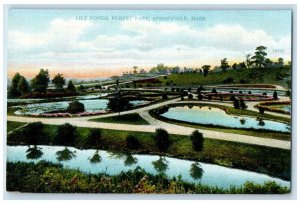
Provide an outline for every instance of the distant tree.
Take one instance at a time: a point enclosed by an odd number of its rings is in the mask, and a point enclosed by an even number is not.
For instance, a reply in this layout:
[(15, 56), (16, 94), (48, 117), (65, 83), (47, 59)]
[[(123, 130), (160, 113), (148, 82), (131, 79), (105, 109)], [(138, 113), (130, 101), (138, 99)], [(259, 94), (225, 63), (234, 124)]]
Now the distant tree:
[(65, 84), (65, 79), (62, 74), (58, 74), (52, 79), (52, 83), (55, 85), (56, 89), (63, 89), (63, 87)]
[(230, 66), (228, 64), (227, 58), (225, 58), (221, 60), (221, 68), (223, 71), (224, 73)]
[(213, 91), (211, 92), (216, 94), (217, 92), (216, 88), (214, 88), (211, 90)]
[(265, 52), (267, 48), (264, 46), (260, 46), (256, 48), (256, 50), (255, 55), (251, 57), (252, 63), (254, 63), (256, 68), (260, 68), (265, 67), (265, 62), (267, 54), (266, 52)]
[(278, 100), (278, 95), (277, 91), (274, 91), (273, 96), (274, 99), (277, 100)]
[(211, 66), (209, 65), (204, 65), (205, 66), (202, 66), (204, 78), (205, 77), (208, 75), (209, 70)]
[(284, 62), (283, 58), (278, 58), (278, 62), (276, 63), (279, 68), (283, 68), (284, 64)]
[(208, 95), (208, 100), (211, 101), (212, 97), (211, 95)]
[(239, 63), (238, 67), (241, 69), (247, 68), (246, 64), (244, 63), (246, 62), (243, 62)]
[(118, 95), (112, 98), (110, 98), (107, 106), (109, 109), (115, 112), (119, 112), (120, 114), (120, 112), (125, 110), (129, 108), (130, 106), (129, 100), (123, 97), (119, 94)]
[(251, 62), (251, 56), (252, 55), (248, 54), (246, 56), (246, 63), (244, 63), (246, 66), (246, 68), (250, 68), (252, 63)]
[(190, 139), (192, 143), (193, 149), (196, 151), (202, 151), (203, 149), (203, 145), (204, 141), (203, 134), (201, 133), (197, 130), (196, 130), (190, 135)]
[(192, 92), (190, 91), (192, 90), (190, 86), (188, 89), (188, 92)]
[(17, 89), (20, 94), (23, 95), (24, 95), (30, 92), (30, 87), (28, 81), (24, 78), (26, 77), (21, 76), (20, 80), (19, 80)]
[(69, 102), (69, 105), (67, 109), (67, 113), (68, 112), (72, 114), (81, 113), (79, 112), (84, 112), (85, 110), (84, 104), (76, 100), (74, 102), (73, 100), (70, 104)]
[(165, 91), (162, 95), (162, 99), (165, 100), (169, 99), (168, 98), (168, 96), (166, 92)]
[(203, 96), (200, 92), (198, 95), (198, 98), (199, 100), (203, 100)]
[(169, 133), (165, 130), (161, 128), (157, 128), (159, 129), (156, 129), (155, 136), (154, 136), (156, 143), (157, 146), (160, 151), (166, 151), (169, 147), (170, 144)]
[(139, 141), (135, 136), (131, 135), (130, 135), (126, 137), (126, 147), (129, 149), (135, 149), (133, 150), (139, 149), (141, 145)]
[(201, 93), (202, 89), (203, 91), (203, 88), (201, 84), (200, 87), (197, 88), (197, 92), (198, 94)]
[(242, 109), (246, 109), (247, 107), (247, 106), (242, 98), (240, 100), (240, 106)]
[(73, 93), (76, 93), (76, 90), (72, 80), (69, 80), (67, 88), (67, 90)]
[(9, 97), (17, 97), (21, 96), (21, 94), (18, 89), (18, 85), (20, 81), (20, 79), (23, 77), (18, 73), (17, 73), (13, 76), (12, 81), (12, 83), (9, 90)]
[(50, 82), (48, 70), (41, 69), (38, 75), (35, 76), (31, 81), (31, 85), (33, 89), (35, 92), (44, 93), (47, 91), (49, 80)]
[(188, 97), (190, 100), (193, 99), (193, 95), (191, 94), (189, 94)]
[(119, 84), (119, 80), (116, 80), (116, 85), (118, 88)]
[(232, 101), (236, 100), (235, 96), (233, 94), (230, 98), (230, 101)]
[(265, 62), (265, 66), (268, 68), (270, 68), (274, 65), (273, 64), (272, 60), (268, 59), (270, 58), (266, 58)]
[(235, 71), (237, 68), (237, 64), (235, 62), (232, 66), (232, 67)]
[(76, 137), (76, 127), (69, 124), (70, 123), (65, 123), (65, 124), (58, 126), (56, 133), (56, 139), (55, 137), (56, 142), (60, 145), (69, 146), (73, 145)]
[(259, 107), (259, 110), (260, 114), (264, 114), (265, 110), (265, 108), (261, 107)]
[(86, 91), (86, 88), (82, 85), (80, 85), (78, 89), (81, 93), (82, 92)]

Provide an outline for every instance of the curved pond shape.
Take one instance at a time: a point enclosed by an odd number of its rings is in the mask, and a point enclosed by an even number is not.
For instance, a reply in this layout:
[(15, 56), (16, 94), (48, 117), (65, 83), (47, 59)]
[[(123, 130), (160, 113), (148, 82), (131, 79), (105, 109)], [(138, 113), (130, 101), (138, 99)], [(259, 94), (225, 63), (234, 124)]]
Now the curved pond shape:
[[(81, 150), (70, 147), (67, 148), (59, 146), (37, 146), (42, 153), (38, 158), (31, 159), (25, 156), (28, 154), (28, 146), (7, 146), (7, 161), (12, 162), (16, 162), (20, 161), (25, 162), (36, 162), (43, 160), (55, 163), (61, 163), (65, 168), (78, 169), (84, 172), (96, 174), (99, 173), (106, 173), (110, 175), (114, 175), (134, 169), (139, 166), (150, 174), (164, 174), (171, 178), (181, 175), (183, 180), (190, 182), (200, 182), (206, 185), (227, 188), (233, 185), (237, 186), (241, 186), (247, 181), (251, 181), (257, 183), (262, 184), (266, 181), (274, 181), (283, 186), (290, 187), (290, 182), (280, 179), (271, 177), (267, 175), (253, 172), (230, 168), (187, 160), (151, 155), (133, 155), (121, 153), (114, 153), (106, 151), (90, 149), (86, 150)], [(66, 159), (59, 158), (62, 151), (69, 151), (70, 153)]]
[[(25, 105), (23, 106), (19, 106), (23, 109), (15, 111), (16, 116), (17, 115), (37, 115), (49, 112), (59, 111), (63, 111), (67, 109), (71, 101), (61, 101), (57, 102), (39, 103)], [(83, 103), (85, 107), (85, 112), (95, 112), (101, 110), (106, 110), (108, 102), (108, 100), (106, 99), (91, 99), (87, 100), (79, 100), (79, 102)], [(138, 100), (134, 100), (129, 102), (133, 104), (133, 106), (137, 106), (146, 103), (146, 101)]]
[(209, 124), (232, 128), (249, 128), (270, 130), (277, 131), (286, 132), (290, 132), (290, 126), (284, 123), (267, 120), (258, 120), (255, 118), (245, 116), (241, 116), (229, 115), (223, 110), (219, 108), (215, 108), (207, 106), (191, 106), (185, 105), (187, 106), (182, 106), (170, 107), (166, 113), (161, 114), (163, 117), (180, 121), (209, 125)]

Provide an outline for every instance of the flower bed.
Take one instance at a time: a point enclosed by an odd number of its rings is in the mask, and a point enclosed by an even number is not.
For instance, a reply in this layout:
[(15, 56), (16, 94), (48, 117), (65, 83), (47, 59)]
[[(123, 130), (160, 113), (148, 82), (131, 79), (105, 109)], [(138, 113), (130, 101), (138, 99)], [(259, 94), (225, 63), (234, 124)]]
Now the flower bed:
[(259, 103), (257, 106), (257, 108), (262, 108), (268, 111), (277, 112), (279, 113), (290, 114), (290, 111), (284, 110), (282, 107), (282, 106), (287, 105), (291, 105), (291, 102), (289, 101), (275, 101), (271, 102), (267, 102)]
[(203, 94), (205, 98), (208, 98), (208, 96), (211, 96), (213, 100), (214, 99), (219, 100), (222, 95), (224, 101), (229, 100), (230, 100), (230, 97), (233, 96), (238, 97), (236, 98), (241, 98), (245, 101), (267, 101), (275, 99), (272, 97), (274, 96), (269, 96), (258, 94), (245, 94), (233, 93), (223, 92), (219, 92), (217, 93), (205, 93)]
[(49, 117), (72, 117), (89, 116), (99, 115), (102, 114), (107, 113), (107, 111), (97, 111), (95, 112), (83, 112), (75, 114), (71, 114), (66, 112), (54, 113), (50, 113), (36, 114), (32, 114), (32, 116)]

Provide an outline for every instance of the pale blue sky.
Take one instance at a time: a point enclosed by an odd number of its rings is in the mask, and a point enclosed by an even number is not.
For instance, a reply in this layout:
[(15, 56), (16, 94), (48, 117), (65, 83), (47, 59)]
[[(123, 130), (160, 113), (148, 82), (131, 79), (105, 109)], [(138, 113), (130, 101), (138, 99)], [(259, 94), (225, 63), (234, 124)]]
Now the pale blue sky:
[[(269, 49), (269, 57), (275, 59), (282, 56), (285, 60), (290, 60), (291, 52), (291, 10), (285, 10), (147, 10), (50, 10), (10, 9), (8, 18), (9, 38), (8, 46), (9, 50), (9, 75), (18, 70), (28, 76), (41, 67), (47, 68), (54, 74), (60, 70), (66, 70), (64, 74), (74, 73), (74, 77), (83, 77), (87, 70), (91, 70), (98, 76), (108, 76), (129, 70), (134, 65), (145, 68), (151, 67), (158, 63), (164, 63), (171, 66), (175, 65), (196, 67), (205, 64), (218, 65), (220, 59), (226, 57), (233, 62), (238, 60), (243, 61), (245, 54), (254, 52), (255, 46), (264, 45)], [(121, 21), (101, 21), (89, 20), (91, 16), (108, 16), (111, 20), (111, 16), (146, 16), (151, 18), (155, 16), (163, 17), (172, 16), (186, 16), (189, 20), (193, 17), (205, 17), (204, 21)], [(84, 21), (77, 21), (76, 16), (87, 16), (88, 20)]]

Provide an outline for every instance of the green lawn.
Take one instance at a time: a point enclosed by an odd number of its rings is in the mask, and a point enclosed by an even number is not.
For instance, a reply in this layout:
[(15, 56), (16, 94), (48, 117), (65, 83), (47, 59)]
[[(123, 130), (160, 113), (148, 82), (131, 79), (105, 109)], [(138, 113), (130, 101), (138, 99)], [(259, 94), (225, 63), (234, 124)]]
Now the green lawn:
[(27, 123), (21, 123), (17, 122), (7, 121), (7, 132), (9, 132), (18, 128), (26, 124)]
[(288, 86), (285, 79), (289, 78), (290, 80), (291, 74), (291, 68), (282, 68), (262, 69), (258, 69), (250, 68), (252, 69), (234, 70), (229, 70), (225, 72), (210, 72), (205, 78), (202, 74), (192, 73), (172, 74), (166, 77), (160, 77), (159, 80), (163, 83), (155, 85), (160, 85), (165, 86), (167, 82), (175, 84), (177, 86), (187, 86), (196, 87), (201, 85), (209, 85), (224, 84), (223, 81), (228, 78), (233, 78), (233, 84), (240, 84), (243, 82), (249, 84), (273, 84), (280, 85), (286, 87)]
[[(204, 148), (202, 152), (197, 152), (192, 149), (191, 141), (188, 136), (180, 135), (170, 135), (171, 144), (166, 152), (161, 152), (157, 147), (153, 137), (155, 133), (138, 132), (115, 130), (101, 129), (102, 140), (101, 141), (101, 149), (107, 150), (111, 150), (149, 154), (165, 155), (178, 158), (189, 159), (226, 166), (254, 171), (262, 173), (266, 173), (273, 176), (289, 179), (291, 164), (291, 154), (290, 150), (281, 149), (233, 142), (227, 141), (208, 139), (206, 138), (204, 142)], [(78, 148), (91, 148), (87, 141), (88, 135), (91, 129), (78, 127), (76, 139), (74, 141), (70, 141), (70, 146), (74, 146)], [(57, 126), (49, 125), (45, 125), (44, 130), (46, 138), (40, 141), (40, 144), (49, 145), (49, 144), (56, 145), (55, 140)], [(140, 141), (141, 145), (139, 149), (135, 150), (128, 149), (126, 146), (126, 136), (133, 135)], [(22, 137), (17, 135), (8, 135), (8, 144), (21, 144)]]
[(126, 124), (135, 125), (148, 125), (149, 123), (145, 120), (137, 113), (133, 113), (133, 114), (120, 115), (111, 117), (100, 118), (92, 119), (90, 120), (93, 121), (99, 122), (112, 123)]

